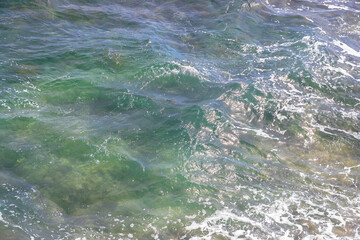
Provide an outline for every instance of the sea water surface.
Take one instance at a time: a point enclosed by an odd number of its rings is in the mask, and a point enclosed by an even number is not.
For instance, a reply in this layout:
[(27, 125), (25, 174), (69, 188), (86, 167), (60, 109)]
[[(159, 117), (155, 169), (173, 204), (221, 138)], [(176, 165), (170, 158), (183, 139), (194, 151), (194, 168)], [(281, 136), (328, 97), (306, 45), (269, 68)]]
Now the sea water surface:
[(282, 239), (360, 239), (360, 2), (356, 0), (196, 0), (145, 1), (135, 0), (0, 0), (0, 239)]

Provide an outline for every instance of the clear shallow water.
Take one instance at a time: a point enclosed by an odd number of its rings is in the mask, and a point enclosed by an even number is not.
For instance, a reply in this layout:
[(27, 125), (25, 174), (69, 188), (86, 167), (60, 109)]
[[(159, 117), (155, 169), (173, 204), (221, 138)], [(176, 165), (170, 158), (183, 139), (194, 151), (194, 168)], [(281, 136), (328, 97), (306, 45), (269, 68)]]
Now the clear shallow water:
[(360, 84), (360, 5), (358, 1), (150, 1), (132, 1), (34, 0), (12, 1), (0, 1), (0, 236), (4, 239), (180, 239), (360, 239)]

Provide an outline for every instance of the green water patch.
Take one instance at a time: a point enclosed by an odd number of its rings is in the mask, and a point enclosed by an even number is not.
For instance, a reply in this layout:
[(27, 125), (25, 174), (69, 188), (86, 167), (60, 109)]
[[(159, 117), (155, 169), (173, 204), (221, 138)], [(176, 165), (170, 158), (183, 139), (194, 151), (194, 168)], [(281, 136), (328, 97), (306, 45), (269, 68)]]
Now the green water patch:
[[(201, 186), (193, 185), (175, 171), (181, 164), (182, 159), (190, 153), (190, 139), (184, 127), (187, 124), (193, 124), (197, 129), (207, 122), (201, 109), (196, 107), (184, 108), (184, 117), (180, 114), (172, 117), (156, 114), (149, 118), (158, 124), (140, 130), (136, 133), (123, 130), (110, 131), (111, 136), (100, 135), (84, 139), (71, 137), (66, 133), (71, 130), (72, 126), (68, 129), (61, 129), (54, 127), (51, 121), (44, 122), (30, 117), (18, 117), (10, 119), (1, 119), (1, 146), (2, 167), (10, 170), (23, 178), (28, 182), (38, 187), (45, 196), (58, 205), (68, 214), (73, 215), (82, 214), (104, 208), (107, 202), (111, 202), (120, 208), (122, 203), (138, 199), (148, 199), (140, 204), (150, 209), (162, 206), (177, 206), (187, 199), (187, 189), (194, 187), (202, 190)], [(126, 108), (107, 108), (105, 112), (122, 111), (127, 111), (137, 109), (135, 104), (117, 99), (120, 104), (128, 104)], [(98, 94), (93, 94), (93, 91), (87, 92), (87, 88), (77, 87), (81, 90), (77, 93), (82, 97), (98, 101)], [(61, 92), (77, 88), (71, 88), (72, 84), (66, 85), (54, 83), (51, 87), (55, 92)], [(70, 91), (72, 98), (75, 104), (77, 94)], [(59, 101), (60, 105), (64, 104), (60, 96), (54, 102)], [(42, 94), (46, 95), (46, 87), (42, 86)], [(179, 202), (173, 201), (179, 197)], [(110, 94), (108, 100), (114, 96)], [(106, 91), (100, 95), (105, 96)], [(151, 200), (158, 197), (156, 201)]]
[(0, 146), (0, 163), (1, 168), (12, 168), (16, 165), (17, 165), (20, 159), (21, 159), (21, 155), (16, 151), (2, 146)]
[[(5, 127), (12, 137), (6, 139), (7, 143), (3, 142), (6, 136), (2, 136), (2, 145), (9, 145), (5, 147), (1, 147), (2, 167), (9, 169), (30, 183), (38, 187), (43, 194), (62, 208), (67, 214), (74, 215), (87, 213), (89, 209), (93, 210), (105, 207), (99, 203), (116, 202), (121, 209), (121, 203), (135, 199), (142, 199), (142, 205), (148, 208), (157, 208), (167, 206), (177, 206), (188, 198), (186, 191), (189, 187), (202, 187), (193, 185), (180, 175), (171, 176), (161, 175), (162, 171), (158, 172), (150, 170), (140, 163), (126, 155), (115, 151), (109, 145), (108, 152), (98, 152), (94, 146), (83, 141), (69, 139), (63, 137), (44, 124), (34, 119), (24, 118), (18, 118), (6, 122), (2, 122), (1, 126)], [(28, 149), (18, 146), (17, 150), (10, 149), (14, 142), (21, 142), (27, 145)], [(126, 209), (125, 214), (129, 215), (132, 210)], [(158, 157), (168, 157), (170, 156), (162, 154)], [(32, 135), (31, 141), (25, 141)], [(117, 141), (117, 146), (121, 145)], [(172, 134), (171, 130), (168, 134)]]
[(299, 124), (301, 116), (289, 117), (286, 121), (282, 122), (277, 119), (276, 114), (280, 106), (276, 98), (278, 96), (260, 89), (252, 84), (231, 84), (227, 87), (231, 91), (226, 91), (220, 98), (221, 102), (225, 107), (226, 113), (245, 123), (250, 123), (255, 126), (262, 128), (268, 128), (276, 130), (278, 128), (285, 130), (289, 129), (289, 133), (293, 135), (302, 129), (295, 129)]
[(109, 112), (114, 111), (147, 110), (155, 108), (155, 105), (150, 98), (134, 94), (125, 89), (116, 90), (108, 88), (100, 87), (81, 79), (59, 79), (43, 84), (40, 88), (42, 91), (41, 100), (48, 104), (51, 104), (56, 106), (71, 105), (82, 103), (93, 105), (93, 111), (99, 111), (102, 109)]
[[(54, 131), (50, 125), (29, 117), (16, 117), (16, 118), (5, 120), (1, 119), (1, 141), (2, 145), (14, 150), (21, 154), (22, 158), (17, 160), (18, 164), (25, 160), (29, 157), (31, 157), (31, 151), (38, 153), (44, 151), (45, 153), (60, 154), (61, 157), (70, 158), (75, 161), (84, 161), (94, 149), (94, 147), (85, 142), (79, 140), (68, 138), (66, 139), (62, 137), (61, 133)], [(48, 163), (46, 159), (38, 158), (38, 165), (43, 163), (46, 165)]]
[[(20, 65), (33, 65), (41, 67), (47, 70), (47, 73), (52, 70), (56, 70), (62, 69), (63, 72), (66, 69), (70, 71), (76, 69), (79, 71), (88, 71), (92, 69), (103, 65), (101, 61), (104, 52), (100, 50), (90, 53), (88, 47), (84, 47), (76, 50), (68, 49), (61, 49), (57, 46), (52, 47), (52, 54), (50, 55), (41, 52), (29, 59), (27, 59), (24, 55), (24, 59), (20, 61)], [(46, 44), (50, 47), (54, 44), (50, 41), (46, 41), (44, 37), (37, 40), (39, 44)], [(75, 42), (74, 44), (79, 44)]]
[(159, 64), (144, 68), (133, 77), (134, 84), (137, 88), (156, 93), (160, 95), (171, 96), (181, 96), (181, 98), (197, 99), (210, 98), (219, 94), (219, 89), (213, 84), (206, 82), (206, 78), (196, 69), (192, 66), (188, 65), (185, 63), (178, 63), (174, 62), (172, 63)]
[(19, 10), (25, 10), (30, 8), (30, 9), (36, 6), (37, 0), (19, 0), (11, 1), (5, 0), (7, 1), (2, 1), (1, 5), (0, 6), (2, 8), (7, 8)]
[(315, 81), (314, 82), (314, 78), (311, 73), (305, 70), (298, 72), (291, 72), (288, 76), (289, 79), (293, 80), (299, 84), (302, 88), (306, 87), (310, 87), (312, 89), (316, 91), (318, 91), (325, 95), (327, 97), (345, 105), (354, 106), (359, 102), (351, 96), (348, 95), (348, 94), (341, 91), (337, 91), (329, 86), (325, 85), (322, 85)]
[[(2, 119), (0, 124), (1, 128), (1, 168), (10, 171), (36, 187), (45, 199), (52, 202), (54, 206), (46, 202), (47, 210), (43, 209), (40, 216), (52, 216), (56, 208), (64, 212), (66, 219), (70, 216), (77, 216), (76, 230), (81, 235), (85, 229), (80, 226), (98, 224), (100, 220), (90, 219), (86, 217), (95, 213), (104, 214), (109, 211), (116, 219), (129, 218), (130, 223), (135, 223), (137, 227), (127, 227), (104, 220), (105, 231), (96, 227), (86, 230), (91, 238), (98, 234), (110, 234), (130, 233), (136, 236), (146, 238), (154, 233), (152, 229), (144, 230), (144, 226), (151, 223), (158, 227), (164, 228), (163, 236), (183, 236), (186, 232), (184, 228), (187, 220), (185, 216), (195, 215), (205, 209), (202, 203), (187, 201), (196, 195), (203, 196), (211, 196), (216, 190), (210, 186), (193, 183), (184, 177), (179, 172), (183, 155), (189, 147), (190, 140), (182, 124), (181, 115), (175, 115), (169, 118), (165, 115), (153, 115), (159, 123), (141, 130), (137, 133), (125, 131), (113, 131), (110, 136), (103, 133), (99, 135), (84, 139), (74, 139), (66, 133), (72, 129), (62, 129), (52, 127), (56, 122), (45, 122), (29, 117), (18, 117), (10, 119)], [(200, 108), (193, 107), (184, 111), (188, 116), (184, 120), (186, 124), (204, 121)], [(209, 215), (216, 209), (205, 207)], [(171, 226), (179, 230), (170, 230)], [(70, 231), (69, 226), (63, 226)], [(167, 220), (162, 218), (167, 215)], [(166, 225), (169, 229), (165, 230)]]

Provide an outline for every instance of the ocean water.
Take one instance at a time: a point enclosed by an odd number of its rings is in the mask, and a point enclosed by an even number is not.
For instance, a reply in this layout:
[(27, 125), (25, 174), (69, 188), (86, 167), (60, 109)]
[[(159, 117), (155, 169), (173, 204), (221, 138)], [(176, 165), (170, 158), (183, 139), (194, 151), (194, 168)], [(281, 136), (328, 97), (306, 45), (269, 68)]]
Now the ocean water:
[(360, 239), (360, 2), (356, 0), (196, 0), (147, 1), (131, 0), (0, 0), (0, 240), (45, 239), (347, 239)]

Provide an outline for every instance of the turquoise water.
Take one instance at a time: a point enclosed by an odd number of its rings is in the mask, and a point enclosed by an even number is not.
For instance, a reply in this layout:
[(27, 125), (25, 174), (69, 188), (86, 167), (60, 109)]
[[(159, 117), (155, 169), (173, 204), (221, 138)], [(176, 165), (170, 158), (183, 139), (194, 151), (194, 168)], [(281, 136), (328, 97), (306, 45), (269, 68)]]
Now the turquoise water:
[(285, 1), (275, 0), (123, 1), (67, 0), (0, 0), (0, 239), (360, 239), (360, 3), (354, 0)]

